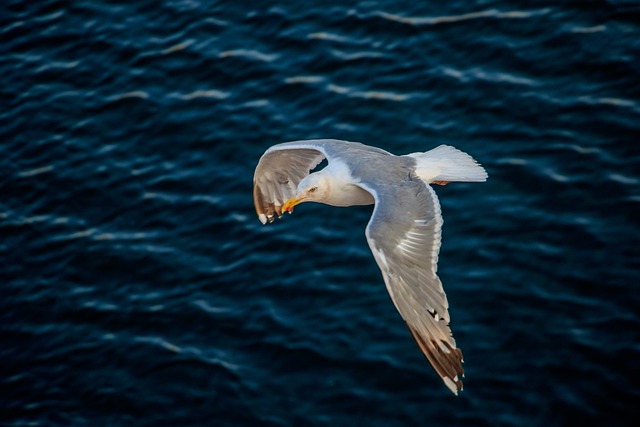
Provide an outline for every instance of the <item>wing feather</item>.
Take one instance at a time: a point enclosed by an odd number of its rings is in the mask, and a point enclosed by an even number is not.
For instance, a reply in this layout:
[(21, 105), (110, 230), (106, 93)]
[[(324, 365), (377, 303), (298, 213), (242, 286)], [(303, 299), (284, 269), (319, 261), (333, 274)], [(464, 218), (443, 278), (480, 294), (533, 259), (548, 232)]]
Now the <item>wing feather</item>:
[(441, 234), (442, 219), (438, 199), (432, 188), (421, 180), (406, 180), (395, 188), (377, 188), (373, 185), (360, 184), (362, 188), (370, 192), (376, 201), (374, 211), (366, 230), (368, 243), (381, 270), (385, 283), (395, 305), (421, 350), (449, 389), (456, 394), (464, 387), (461, 379), (464, 375), (462, 353), (457, 347), (449, 326), (448, 302), (440, 280), (436, 273)]
[(282, 217), (282, 205), (289, 199), (294, 196), (298, 183), (327, 156), (321, 146), (299, 144), (294, 146), (283, 144), (270, 148), (262, 157), (259, 162), (254, 175), (254, 205), (259, 218), (263, 223), (272, 222), (277, 217)]

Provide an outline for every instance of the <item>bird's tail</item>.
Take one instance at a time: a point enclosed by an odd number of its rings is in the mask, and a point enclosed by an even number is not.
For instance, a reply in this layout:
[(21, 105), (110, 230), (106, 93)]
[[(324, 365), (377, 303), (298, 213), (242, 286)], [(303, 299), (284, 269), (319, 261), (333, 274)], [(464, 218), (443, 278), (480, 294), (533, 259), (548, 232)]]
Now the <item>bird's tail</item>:
[(419, 177), (428, 183), (445, 183), (454, 181), (463, 182), (483, 182), (487, 180), (488, 175), (483, 167), (476, 162), (470, 155), (451, 146), (441, 145), (431, 150), (423, 153), (414, 153), (407, 155), (414, 158), (417, 162), (415, 172)]

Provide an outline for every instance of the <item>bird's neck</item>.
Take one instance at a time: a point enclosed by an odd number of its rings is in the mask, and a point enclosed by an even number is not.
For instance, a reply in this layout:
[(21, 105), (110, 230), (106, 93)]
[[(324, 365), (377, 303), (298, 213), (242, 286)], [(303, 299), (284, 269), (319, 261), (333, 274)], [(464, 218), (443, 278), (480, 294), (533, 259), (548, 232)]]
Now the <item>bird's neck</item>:
[(331, 193), (325, 202), (326, 203), (333, 206), (342, 206), (342, 207), (358, 205), (369, 205), (374, 204), (374, 198), (370, 193), (354, 184), (347, 184), (332, 189)]
[(372, 195), (358, 186), (356, 182), (351, 175), (349, 169), (345, 164), (338, 160), (334, 160), (331, 164), (326, 167), (322, 172), (326, 173), (330, 183), (330, 189), (323, 202), (330, 205), (343, 207), (357, 205), (369, 205), (374, 203), (374, 199)]

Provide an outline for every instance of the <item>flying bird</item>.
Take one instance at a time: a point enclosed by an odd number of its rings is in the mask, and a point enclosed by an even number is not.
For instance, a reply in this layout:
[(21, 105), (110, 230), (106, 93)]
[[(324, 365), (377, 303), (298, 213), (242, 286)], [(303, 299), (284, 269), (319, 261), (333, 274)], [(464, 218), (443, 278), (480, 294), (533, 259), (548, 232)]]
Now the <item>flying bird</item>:
[[(294, 206), (304, 202), (319, 202), (334, 206), (375, 205), (365, 233), (369, 246), (380, 269), (388, 292), (396, 308), (406, 323), (417, 344), (447, 387), (456, 395), (463, 387), (463, 356), (454, 339), (449, 325), (448, 300), (436, 272), (441, 239), (442, 216), (438, 199), (430, 184), (444, 185), (450, 182), (484, 182), (488, 176), (485, 170), (469, 155), (451, 146), (441, 145), (429, 151), (397, 156), (382, 149), (355, 142), (321, 139), (288, 142), (272, 146), (261, 157), (255, 171), (253, 194), (255, 207), (259, 220), (264, 224), (293, 211)], [(311, 173), (325, 158), (328, 163), (324, 169)]]

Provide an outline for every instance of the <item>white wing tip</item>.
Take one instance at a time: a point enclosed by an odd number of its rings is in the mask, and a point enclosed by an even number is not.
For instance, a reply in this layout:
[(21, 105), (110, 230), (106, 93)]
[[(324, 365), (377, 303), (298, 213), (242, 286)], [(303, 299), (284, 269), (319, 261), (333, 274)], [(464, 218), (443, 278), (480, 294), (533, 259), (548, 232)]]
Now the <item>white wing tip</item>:
[(265, 214), (259, 214), (258, 218), (259, 218), (260, 221), (263, 225), (267, 223), (267, 218)]
[(458, 389), (456, 385), (452, 379), (448, 377), (443, 377), (443, 380), (446, 386), (457, 396), (458, 394)]

